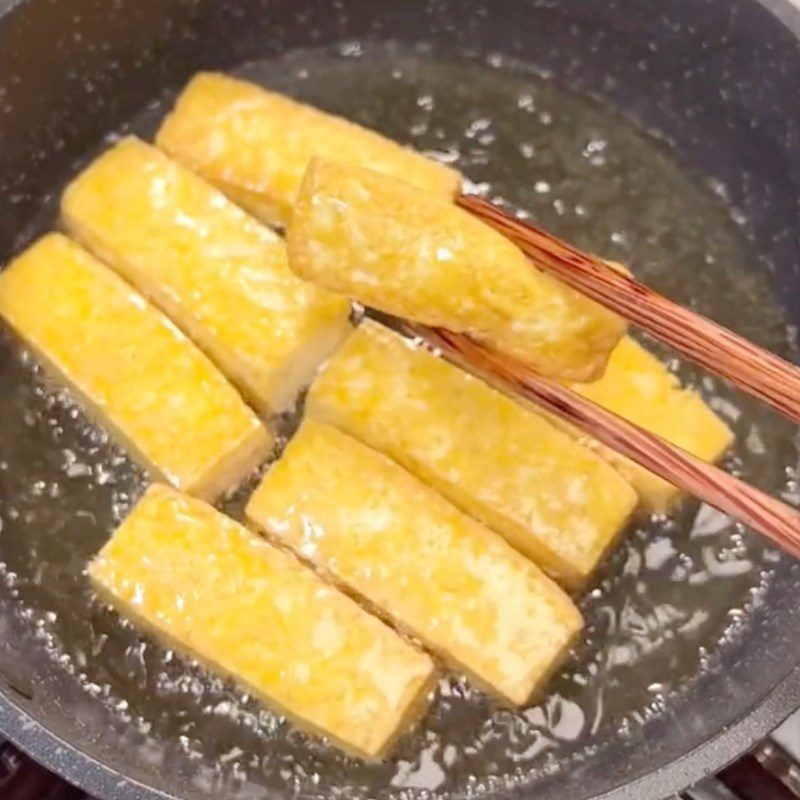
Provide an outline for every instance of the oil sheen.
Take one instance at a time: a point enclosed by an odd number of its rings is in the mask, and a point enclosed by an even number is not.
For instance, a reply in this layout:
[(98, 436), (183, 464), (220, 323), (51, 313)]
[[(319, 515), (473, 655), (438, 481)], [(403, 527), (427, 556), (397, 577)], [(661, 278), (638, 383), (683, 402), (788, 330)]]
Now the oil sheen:
[[(443, 679), (432, 710), (420, 728), (402, 740), (392, 761), (371, 766), (345, 758), (333, 748), (301, 734), (234, 687), (137, 632), (96, 600), (87, 582), (85, 567), (146, 486), (147, 476), (98, 430), (5, 328), (0, 335), (0, 638), (13, 629), (31, 650), (26, 659), (54, 676), (36, 690), (69, 701), (86, 725), (102, 728), (136, 758), (142, 777), (170, 774), (189, 792), (236, 798), (289, 790), (306, 797), (384, 797), (449, 792), (470, 795), (565, 774), (616, 737), (633, 735), (643, 721), (662, 712), (666, 696), (685, 690), (699, 672), (711, 670), (748, 624), (748, 612), (760, 601), (779, 556), (723, 514), (688, 500), (669, 516), (634, 524), (581, 603), (588, 623), (583, 638), (538, 703), (517, 713), (497, 709), (459, 677)], [(647, 283), (778, 353), (789, 356), (796, 345), (746, 234), (746, 220), (727, 205), (722, 189), (679, 167), (666, 146), (611, 110), (515, 63), (351, 43), (335, 50), (306, 51), (242, 67), (239, 74), (372, 127), (461, 169), (472, 191), (499, 198), (574, 243), (627, 264)], [(756, 403), (659, 350), (685, 382), (696, 387), (738, 435), (724, 467), (797, 505), (797, 430)], [(158, 101), (129, 127), (150, 136), (166, 108)], [(220, 504), (239, 516), (248, 486)], [(297, 423), (296, 415), (283, 420), (284, 441)], [(44, 210), (38, 229), (52, 224), (52, 210)]]

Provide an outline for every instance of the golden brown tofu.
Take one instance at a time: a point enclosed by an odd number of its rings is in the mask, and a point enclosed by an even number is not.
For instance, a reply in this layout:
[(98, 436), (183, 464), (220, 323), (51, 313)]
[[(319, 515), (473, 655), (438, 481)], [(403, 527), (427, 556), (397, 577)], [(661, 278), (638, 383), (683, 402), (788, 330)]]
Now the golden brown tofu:
[[(733, 434), (696, 392), (682, 388), (677, 378), (652, 354), (630, 337), (625, 337), (613, 352), (604, 376), (594, 383), (570, 385), (572, 389), (588, 399), (678, 446), (704, 461), (713, 462), (720, 458), (733, 441)], [(568, 424), (558, 421), (560, 425), (584, 442), (594, 447), (628, 479), (639, 494), (643, 507), (650, 512), (666, 512), (681, 494), (679, 489), (627, 458), (583, 434)]]
[(591, 380), (602, 374), (609, 354), (626, 329), (622, 319), (534, 267), (510, 241), (446, 199), (419, 190), (402, 181), (362, 168), (314, 159), (304, 180), (288, 236), (289, 266), (302, 277), (390, 314), (467, 334), (526, 363), (546, 376), (572, 380)]
[(200, 73), (188, 84), (156, 136), (158, 146), (215, 184), (238, 203), (268, 224), (286, 225), (290, 220), (300, 182), (311, 158), (316, 155), (352, 162), (403, 178), (412, 184), (445, 197), (453, 197), (461, 181), (458, 173), (359, 125), (263, 89), (255, 84), (214, 73)]
[(432, 660), (345, 596), (287, 554), (209, 506), (161, 485), (153, 485), (89, 567), (90, 575), (101, 594), (127, 616), (214, 669), (230, 676), (267, 704), (286, 714), (300, 727), (329, 737), (344, 750), (368, 758), (381, 757), (397, 736), (424, 710), (434, 674)]
[(634, 489), (604, 460), (534, 413), (472, 376), (371, 320), (365, 320), (331, 359), (314, 382), (306, 400), (306, 413), (319, 420), (331, 424), (392, 458), (467, 513), (484, 522), (560, 582), (574, 589), (582, 585), (615, 541), (638, 500)]
[(349, 329), (349, 302), (296, 277), (287, 264), (285, 245), (276, 234), (249, 217), (214, 188), (149, 145), (130, 136), (99, 157), (67, 188), (62, 199), (62, 214), (72, 234), (140, 290), (174, 320), (218, 366), (260, 412), (280, 413), (290, 408), (319, 365), (332, 352)]
[(391, 460), (334, 428), (307, 419), (250, 499), (246, 513), (252, 522), (328, 572), (424, 642), (454, 668), (465, 672), (480, 685), (511, 704), (524, 704), (557, 665), (582, 624), (581, 616), (566, 594), (539, 569), (496, 534), (464, 514)]
[(158, 311), (130, 286), (94, 258), (60, 234), (50, 234), (31, 246), (0, 274), (0, 314), (22, 338), (78, 392), (89, 413), (118, 436), (153, 472), (186, 492), (209, 498), (235, 484), (269, 453), (272, 438), (243, 400), (205, 356)]

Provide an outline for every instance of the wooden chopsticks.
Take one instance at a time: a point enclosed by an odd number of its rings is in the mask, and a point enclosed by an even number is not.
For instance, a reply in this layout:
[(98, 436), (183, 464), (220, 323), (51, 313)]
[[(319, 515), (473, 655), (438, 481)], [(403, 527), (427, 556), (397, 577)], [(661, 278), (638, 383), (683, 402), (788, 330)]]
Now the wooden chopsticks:
[(422, 338), (452, 361), (471, 372), (475, 372), (501, 390), (522, 396), (548, 409), (610, 447), (710, 505), (742, 521), (795, 557), (800, 559), (800, 513), (788, 506), (720, 469), (693, 456), (681, 449), (576, 394), (564, 386), (539, 376), (520, 362), (489, 349), (466, 336), (414, 323), (404, 323), (405, 330)]
[(459, 205), (512, 240), (537, 266), (622, 316), (706, 369), (730, 381), (794, 421), (800, 423), (800, 369), (710, 320), (675, 303), (634, 279), (611, 268), (599, 258), (583, 252), (543, 230), (515, 219), (487, 201), (472, 195), (461, 195), (457, 200)]
[[(705, 368), (725, 378), (793, 420), (800, 423), (800, 369), (709, 320), (674, 303), (626, 275), (611, 268), (600, 259), (585, 253), (534, 226), (521, 222), (481, 198), (461, 194), (456, 203), (516, 243), (534, 264), (619, 314)], [(708, 504), (744, 522), (796, 558), (800, 558), (800, 512), (718, 468), (695, 457), (680, 448), (580, 396), (564, 386), (539, 376), (520, 362), (488, 348), (468, 336), (405, 321), (403, 326), (460, 366), (476, 373), (502, 390), (523, 396), (565, 419), (604, 444)]]

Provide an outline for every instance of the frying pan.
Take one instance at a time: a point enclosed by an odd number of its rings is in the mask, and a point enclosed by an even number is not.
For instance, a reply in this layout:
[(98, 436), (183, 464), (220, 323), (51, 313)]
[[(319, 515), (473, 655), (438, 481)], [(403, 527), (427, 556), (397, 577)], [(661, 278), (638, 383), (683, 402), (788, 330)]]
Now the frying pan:
[[(765, 550), (759, 586), (750, 586), (727, 627), (693, 643), (689, 669), (655, 657), (594, 687), (614, 714), (585, 742), (571, 729), (577, 707), (569, 701), (569, 675), (558, 678), (544, 705), (520, 715), (492, 708), (460, 682), (447, 684), (426, 730), (402, 744), (395, 763), (375, 770), (331, 754), (324, 745), (295, 733), (231, 687), (141, 638), (93, 600), (81, 570), (142, 488), (144, 475), (96, 431), (75, 422), (81, 416), (15, 348), (5, 331), (0, 362), (0, 729), (36, 759), (98, 797), (116, 800), (222, 797), (460, 797), (654, 800), (677, 793), (745, 751), (800, 704), (800, 567)], [(455, 51), (515, 60), (549, 73), (572, 90), (614, 107), (635, 125), (657, 133), (678, 163), (725, 187), (726, 201), (741, 211), (757, 259), (752, 263), (759, 285), (768, 285), (788, 322), (800, 325), (800, 256), (797, 238), (800, 185), (800, 13), (786, 0), (677, 0), (656, 6), (649, 0), (492, 0), (436, 0), (381, 3), (371, 0), (240, 0), (24, 0), (0, 3), (0, 261), (5, 261), (51, 221), (53, 198), (79, 162), (138, 115), (148, 133), (147, 105), (164, 101), (198, 69), (225, 69), (304, 48), (339, 47), (346, 56), (353, 42), (426, 43), (432, 53)], [(426, 757), (436, 745), (437, 729), (460, 728), (466, 738), (450, 754), (462, 777), (443, 783)], [(609, 614), (587, 600), (589, 626), (583, 658), (603, 649)], [(698, 512), (691, 504), (664, 528), (678, 551), (692, 546), (688, 533)], [(783, 427), (771, 458), (791, 469), (796, 429)], [(681, 677), (645, 708), (639, 688), (673, 671)], [(598, 580), (610, 586), (631, 568), (623, 548)], [(565, 750), (532, 729), (542, 720), (563, 734)], [(494, 749), (477, 735), (487, 718), (504, 746)], [(708, 601), (724, 618), (729, 597), (713, 602), (717, 583), (708, 585)], [(46, 477), (65, 467), (74, 478), (69, 489)], [(95, 647), (64, 649), (64, 641), (80, 641), (90, 628)], [(164, 693), (150, 702), (142, 697), (153, 679)], [(39, 579), (26, 586), (24, 571), (42, 563)], [(393, 779), (415, 767), (417, 783)], [(739, 309), (729, 308), (725, 322), (735, 328)], [(111, 458), (120, 467), (112, 476), (102, 470)], [(506, 746), (523, 739), (512, 758)]]

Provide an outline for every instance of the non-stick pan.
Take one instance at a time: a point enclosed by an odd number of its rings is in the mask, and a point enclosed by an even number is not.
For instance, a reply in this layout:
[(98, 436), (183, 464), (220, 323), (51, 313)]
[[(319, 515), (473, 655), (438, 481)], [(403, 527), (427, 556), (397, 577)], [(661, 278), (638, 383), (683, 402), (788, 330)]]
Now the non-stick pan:
[[(350, 116), (461, 166), (475, 190), (497, 195), (578, 243), (631, 264), (649, 283), (795, 360), (800, 320), (800, 43), (800, 15), (787, 0), (606, 0), (409, 0), (399, 3), (358, 0), (27, 0), (0, 2), (0, 263), (57, 221), (53, 206), (63, 182), (113, 135), (132, 128), (147, 137), (182, 84), (198, 69), (232, 70)], [(460, 679), (443, 679), (432, 713), (386, 765), (367, 765), (341, 757), (323, 742), (303, 736), (242, 693), (135, 631), (94, 599), (83, 568), (141, 492), (147, 477), (81, 411), (5, 328), (0, 333), (0, 729), (43, 763), (101, 798), (314, 797), (369, 798), (485, 797), (655, 800), (676, 793), (743, 752), (800, 704), (800, 569), (716, 512), (690, 501), (668, 517), (637, 521), (584, 599), (587, 634), (540, 702), (517, 713), (494, 707)], [(798, 430), (693, 369), (681, 367), (681, 377), (694, 385), (737, 432), (738, 444), (725, 466), (797, 504)], [(244, 492), (223, 501), (236, 514)]]

